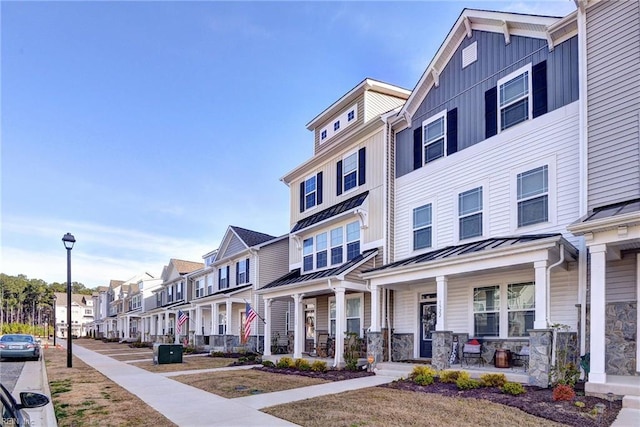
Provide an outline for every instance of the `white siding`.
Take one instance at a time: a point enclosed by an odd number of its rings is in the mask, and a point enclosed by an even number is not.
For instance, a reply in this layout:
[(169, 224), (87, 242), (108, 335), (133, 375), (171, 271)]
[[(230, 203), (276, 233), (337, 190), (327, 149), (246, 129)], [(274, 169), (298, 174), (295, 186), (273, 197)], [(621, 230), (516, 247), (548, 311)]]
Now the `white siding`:
[(633, 301), (637, 300), (636, 291), (637, 269), (636, 258), (637, 254), (627, 254), (620, 260), (611, 261), (607, 262), (606, 281), (606, 299), (608, 303), (613, 302), (620, 302)]
[(394, 299), (393, 322), (392, 327), (395, 333), (415, 333), (417, 327), (418, 313), (417, 293), (414, 291), (396, 291), (394, 294)]
[[(433, 217), (434, 231), (433, 246), (439, 248), (456, 244), (458, 214), (456, 206), (458, 193), (476, 186), (483, 185), (485, 226), (483, 238), (524, 234), (561, 232), (571, 241), (578, 240), (567, 232), (565, 226), (579, 218), (578, 111), (576, 102), (509, 130), (448, 157), (440, 159), (400, 178), (396, 181), (395, 204), (396, 225), (395, 234), (395, 261), (415, 255), (412, 249), (412, 209), (430, 201), (434, 202)], [(517, 172), (538, 164), (549, 164), (549, 197), (550, 215), (549, 222), (517, 229), (515, 190)]]
[(372, 91), (367, 91), (364, 98), (365, 102), (365, 122), (375, 118), (382, 114), (392, 110), (404, 104), (405, 100)]

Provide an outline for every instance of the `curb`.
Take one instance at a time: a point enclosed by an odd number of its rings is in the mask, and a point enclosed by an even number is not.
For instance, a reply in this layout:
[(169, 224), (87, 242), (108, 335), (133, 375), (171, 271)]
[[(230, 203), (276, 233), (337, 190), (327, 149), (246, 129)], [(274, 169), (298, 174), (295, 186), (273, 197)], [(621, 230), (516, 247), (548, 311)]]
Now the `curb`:
[(49, 397), (50, 403), (46, 405), (43, 409), (43, 425), (47, 427), (58, 427), (57, 420), (55, 415), (55, 411), (52, 399), (51, 394), (46, 367), (44, 353), (42, 353), (40, 358), (41, 362), (42, 382), (42, 386), (43, 394)]

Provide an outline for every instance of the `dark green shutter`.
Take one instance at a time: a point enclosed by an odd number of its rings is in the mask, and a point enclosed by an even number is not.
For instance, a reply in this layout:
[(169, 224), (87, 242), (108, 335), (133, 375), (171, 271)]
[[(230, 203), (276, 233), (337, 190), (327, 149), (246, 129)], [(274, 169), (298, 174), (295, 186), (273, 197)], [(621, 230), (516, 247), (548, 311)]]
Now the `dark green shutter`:
[(532, 67), (532, 86), (533, 108), (533, 119), (547, 113), (548, 109), (547, 82), (547, 66), (546, 60), (537, 64)]
[(365, 184), (366, 178), (366, 147), (364, 147), (359, 150), (358, 159), (359, 157), (358, 174), (358, 185), (360, 186)]
[(485, 138), (489, 138), (497, 134), (497, 113), (498, 115), (497, 106), (497, 87), (493, 87), (485, 92)]
[(422, 149), (423, 145), (422, 138), (422, 127), (420, 127), (413, 130), (413, 168), (414, 170), (418, 169), (422, 166), (423, 162), (422, 157)]
[(447, 155), (450, 155), (458, 151), (457, 126), (457, 108), (447, 111)]

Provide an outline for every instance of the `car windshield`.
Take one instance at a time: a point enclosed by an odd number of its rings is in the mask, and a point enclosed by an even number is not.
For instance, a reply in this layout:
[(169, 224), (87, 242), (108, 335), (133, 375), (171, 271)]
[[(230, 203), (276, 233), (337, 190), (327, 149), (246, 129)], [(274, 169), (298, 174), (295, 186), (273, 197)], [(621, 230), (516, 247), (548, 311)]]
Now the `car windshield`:
[(0, 341), (5, 342), (33, 342), (33, 337), (28, 335), (4, 335), (0, 340)]

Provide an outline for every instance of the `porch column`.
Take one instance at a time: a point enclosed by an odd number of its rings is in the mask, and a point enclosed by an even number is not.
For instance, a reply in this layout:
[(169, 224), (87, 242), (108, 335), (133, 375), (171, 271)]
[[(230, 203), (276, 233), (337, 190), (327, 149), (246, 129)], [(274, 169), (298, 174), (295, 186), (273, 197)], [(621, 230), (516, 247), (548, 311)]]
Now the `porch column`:
[(226, 330), (225, 335), (236, 335), (233, 333), (232, 324), (232, 301), (229, 299), (227, 299), (226, 304)]
[(380, 325), (381, 312), (380, 301), (380, 293), (381, 289), (376, 285), (371, 285), (371, 319), (370, 332), (381, 332)]
[(606, 280), (605, 276), (606, 268), (606, 244), (589, 246), (589, 251), (591, 256), (590, 269), (591, 284), (590, 293), (591, 297), (590, 320), (590, 365), (589, 382), (596, 383), (606, 383), (607, 379), (606, 373), (605, 356), (606, 343), (605, 338), (606, 304)]
[[(174, 313), (174, 343), (176, 344), (180, 344), (180, 337), (177, 330), (178, 314), (177, 310)], [(182, 332), (186, 329), (188, 330), (188, 320), (182, 327)], [(187, 333), (188, 336), (188, 331)]]
[(131, 319), (129, 315), (125, 316), (124, 321), (125, 325), (124, 326), (124, 338), (129, 340), (130, 336)]
[(334, 367), (341, 367), (344, 363), (344, 346), (346, 327), (345, 293), (345, 288), (336, 288), (334, 289), (336, 301), (336, 324), (335, 347), (335, 352)]
[(264, 340), (264, 345), (263, 356), (271, 356), (271, 313), (272, 299), (266, 299), (265, 297), (264, 302), (265, 311)]
[(435, 330), (438, 331), (445, 331), (445, 324), (447, 301), (447, 276), (436, 276), (437, 292), (437, 312)]
[(534, 263), (535, 275), (535, 310), (534, 329), (545, 329), (548, 327), (547, 322), (547, 276), (546, 272), (547, 268), (547, 260), (543, 261), (537, 261)]
[(218, 335), (218, 304), (212, 302), (211, 307), (211, 335)]
[(195, 327), (194, 340), (196, 335), (204, 335), (203, 327), (202, 310), (200, 306), (196, 306), (195, 311)]
[(293, 358), (301, 358), (304, 348), (306, 333), (305, 335), (304, 320), (304, 309), (302, 301), (303, 301), (304, 294), (294, 294), (293, 296), (295, 309), (294, 338), (294, 351)]

